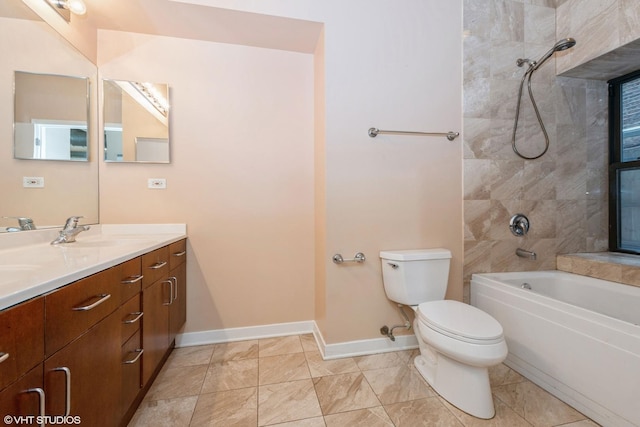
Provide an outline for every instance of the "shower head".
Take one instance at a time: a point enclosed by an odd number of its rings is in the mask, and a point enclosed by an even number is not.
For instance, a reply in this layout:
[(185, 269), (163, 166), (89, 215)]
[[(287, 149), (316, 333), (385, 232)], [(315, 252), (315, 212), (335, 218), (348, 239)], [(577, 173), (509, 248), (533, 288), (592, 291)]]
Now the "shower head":
[(571, 48), (576, 45), (576, 40), (572, 38), (566, 38), (560, 40), (547, 52), (536, 62), (531, 71), (535, 71), (547, 60), (556, 52), (563, 51)]

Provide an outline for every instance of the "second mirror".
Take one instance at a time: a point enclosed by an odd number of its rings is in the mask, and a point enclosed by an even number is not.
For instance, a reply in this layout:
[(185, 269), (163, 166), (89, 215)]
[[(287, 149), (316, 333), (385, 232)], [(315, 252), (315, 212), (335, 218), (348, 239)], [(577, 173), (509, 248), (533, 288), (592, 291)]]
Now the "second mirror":
[(119, 80), (103, 80), (104, 160), (108, 162), (131, 162), (170, 163), (168, 84), (145, 83)]

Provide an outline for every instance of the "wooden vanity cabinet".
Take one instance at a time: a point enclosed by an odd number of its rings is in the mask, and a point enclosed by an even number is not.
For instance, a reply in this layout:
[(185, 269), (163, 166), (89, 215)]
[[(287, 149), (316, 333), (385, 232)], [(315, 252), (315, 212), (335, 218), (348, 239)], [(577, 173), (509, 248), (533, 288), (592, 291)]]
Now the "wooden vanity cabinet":
[(184, 240), (151, 252), (60, 288), (45, 295), (7, 309), (0, 311), (0, 412), (4, 415), (41, 415), (44, 408), (49, 416), (79, 416), (83, 424), (94, 427), (126, 425), (166, 359), (178, 332), (186, 320), (186, 245)]
[(43, 377), (44, 343), (44, 298), (39, 297), (7, 309), (0, 312), (0, 415), (5, 416), (34, 416), (43, 415), (44, 397)]

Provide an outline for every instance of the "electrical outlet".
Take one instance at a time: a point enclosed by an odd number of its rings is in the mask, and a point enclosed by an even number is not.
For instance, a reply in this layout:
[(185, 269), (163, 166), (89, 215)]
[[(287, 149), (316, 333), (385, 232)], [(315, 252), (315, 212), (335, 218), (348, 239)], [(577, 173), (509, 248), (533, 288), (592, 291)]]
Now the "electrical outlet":
[(43, 188), (44, 186), (44, 177), (23, 177), (23, 187), (26, 188)]
[(148, 188), (153, 189), (166, 189), (166, 179), (162, 178), (151, 178), (149, 179), (148, 180)]

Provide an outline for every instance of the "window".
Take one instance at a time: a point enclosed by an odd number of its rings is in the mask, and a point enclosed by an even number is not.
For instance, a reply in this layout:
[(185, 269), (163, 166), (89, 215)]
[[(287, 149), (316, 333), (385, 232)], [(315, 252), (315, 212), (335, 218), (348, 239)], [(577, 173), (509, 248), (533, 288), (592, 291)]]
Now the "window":
[(609, 206), (610, 230), (610, 250), (622, 252), (640, 253), (640, 70), (609, 81), (610, 142), (610, 163), (609, 170), (610, 198)]

